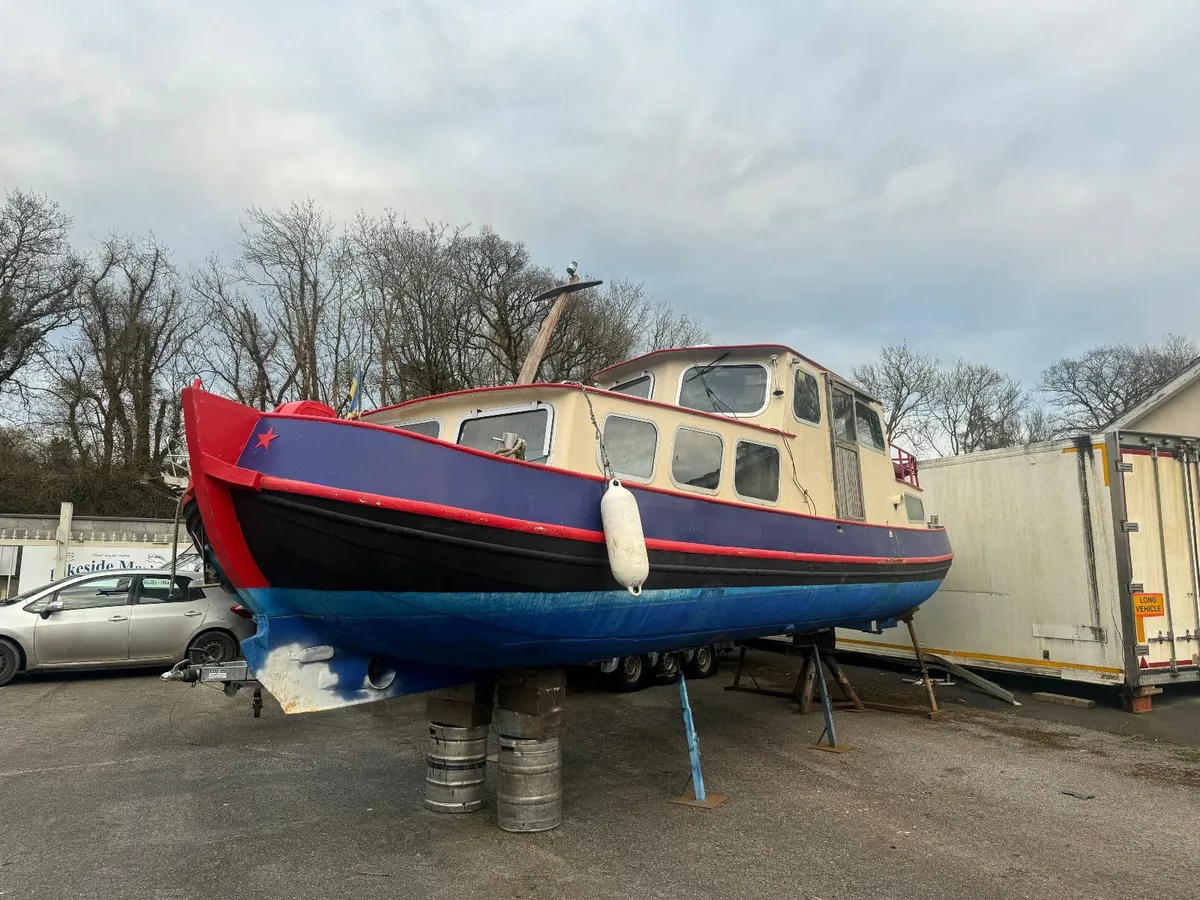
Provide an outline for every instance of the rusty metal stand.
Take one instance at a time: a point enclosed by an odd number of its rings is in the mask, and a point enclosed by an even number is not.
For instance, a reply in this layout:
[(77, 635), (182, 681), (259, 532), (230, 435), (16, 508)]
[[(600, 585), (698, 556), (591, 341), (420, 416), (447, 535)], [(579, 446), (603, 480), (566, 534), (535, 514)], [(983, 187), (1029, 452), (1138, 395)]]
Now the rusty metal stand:
[[(796, 699), (799, 687), (799, 679), (792, 691), (786, 691), (764, 688), (759, 685), (753, 674), (745, 665), (747, 648), (744, 644), (739, 647), (739, 655), (733, 683), (725, 687), (725, 691), (735, 691), (780, 697), (787, 699)], [(743, 686), (740, 681), (744, 672), (754, 682), (754, 687)]]
[(889, 704), (867, 702), (865, 706), (869, 709), (881, 711), (921, 715), (926, 716), (930, 719), (938, 719), (944, 717), (945, 711), (938, 708), (933, 685), (915, 630), (912, 620), (912, 611), (899, 618), (907, 625), (915, 656), (919, 667), (929, 703), (928, 710), (917, 707), (900, 706)]

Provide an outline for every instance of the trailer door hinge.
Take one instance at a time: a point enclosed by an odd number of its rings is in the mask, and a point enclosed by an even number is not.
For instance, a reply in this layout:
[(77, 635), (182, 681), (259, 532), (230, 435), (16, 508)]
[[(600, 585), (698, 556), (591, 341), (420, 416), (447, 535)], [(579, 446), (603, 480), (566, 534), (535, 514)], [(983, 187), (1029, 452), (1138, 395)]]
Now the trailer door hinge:
[(1121, 525), (1122, 531), (1129, 533), (1130, 532), (1139, 532), (1139, 526), (1137, 522), (1125, 520), (1127, 521), (1122, 521)]
[(1121, 461), (1116, 462), (1116, 472), (1129, 473), (1133, 472), (1133, 465), (1131, 462)]

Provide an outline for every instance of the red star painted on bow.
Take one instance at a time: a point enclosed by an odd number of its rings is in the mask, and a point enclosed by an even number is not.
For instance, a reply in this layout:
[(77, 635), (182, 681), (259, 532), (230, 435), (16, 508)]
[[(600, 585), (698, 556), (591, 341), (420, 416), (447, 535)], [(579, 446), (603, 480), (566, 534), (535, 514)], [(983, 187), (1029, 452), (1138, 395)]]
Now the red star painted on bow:
[(261, 448), (268, 449), (271, 442), (280, 436), (275, 433), (273, 427), (270, 427), (266, 432), (257, 434), (258, 443), (255, 449)]

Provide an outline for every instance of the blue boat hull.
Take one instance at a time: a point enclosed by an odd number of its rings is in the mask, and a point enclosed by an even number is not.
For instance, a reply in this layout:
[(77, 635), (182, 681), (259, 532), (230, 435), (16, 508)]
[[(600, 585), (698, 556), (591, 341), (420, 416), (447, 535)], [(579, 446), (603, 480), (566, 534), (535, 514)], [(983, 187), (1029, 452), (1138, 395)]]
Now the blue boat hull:
[(352, 646), (370, 656), (400, 656), (417, 663), (439, 666), (452, 659), (467, 667), (490, 668), (575, 664), (633, 654), (689, 648), (719, 641), (840, 626), (868, 628), (920, 603), (937, 589), (937, 581), (774, 588), (706, 589), (646, 591), (634, 598), (624, 591), (560, 594), (436, 594), (344, 592), (262, 588), (242, 592), (259, 617), (260, 633), (245, 644), (248, 659), (270, 650), (269, 635), (292, 629), (280, 620), (319, 621), (323, 632), (340, 644)]

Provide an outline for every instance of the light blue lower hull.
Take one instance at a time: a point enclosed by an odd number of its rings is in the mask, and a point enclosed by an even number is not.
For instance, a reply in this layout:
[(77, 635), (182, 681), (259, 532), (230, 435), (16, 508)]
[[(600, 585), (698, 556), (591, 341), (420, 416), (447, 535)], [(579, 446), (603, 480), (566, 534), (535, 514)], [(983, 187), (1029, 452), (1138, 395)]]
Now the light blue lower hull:
[[(634, 654), (682, 649), (711, 643), (842, 626), (868, 629), (922, 603), (938, 588), (938, 580), (888, 583), (646, 591), (635, 597), (623, 591), (576, 593), (402, 593), (313, 591), (301, 589), (263, 588), (241, 591), (244, 601), (256, 614), (258, 633), (243, 646), (251, 668), (287, 708), (284, 695), (295, 695), (295, 711), (329, 708), (472, 681), (481, 669), (570, 665)], [(308, 663), (314, 676), (303, 674)]]

